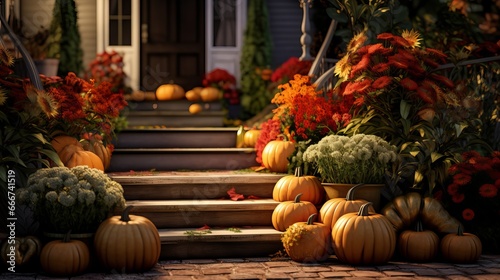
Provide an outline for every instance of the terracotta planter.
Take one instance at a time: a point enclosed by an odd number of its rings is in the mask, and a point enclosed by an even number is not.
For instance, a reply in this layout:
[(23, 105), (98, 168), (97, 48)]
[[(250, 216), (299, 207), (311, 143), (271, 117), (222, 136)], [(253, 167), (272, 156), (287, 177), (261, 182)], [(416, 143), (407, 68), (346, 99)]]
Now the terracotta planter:
[[(376, 211), (380, 211), (381, 190), (386, 185), (382, 184), (365, 184), (356, 190), (354, 194), (354, 199), (363, 199), (373, 203), (373, 206)], [(348, 184), (326, 183), (321, 183), (326, 192), (326, 199), (339, 198), (345, 198), (349, 189), (357, 184)]]

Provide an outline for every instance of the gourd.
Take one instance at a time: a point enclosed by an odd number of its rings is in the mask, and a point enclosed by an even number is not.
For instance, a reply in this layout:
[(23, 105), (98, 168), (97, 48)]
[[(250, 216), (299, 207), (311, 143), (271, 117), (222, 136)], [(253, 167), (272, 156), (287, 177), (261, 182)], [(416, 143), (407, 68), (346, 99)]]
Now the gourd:
[[(331, 229), (337, 220), (343, 215), (347, 213), (358, 212), (361, 206), (368, 201), (361, 199), (354, 200), (354, 195), (356, 190), (365, 184), (358, 184), (349, 189), (347, 193), (346, 198), (333, 198), (325, 202), (320, 209), (319, 213), (319, 217), (318, 221), (323, 223)], [(375, 211), (372, 205), (370, 205), (368, 210), (372, 212), (376, 212)]]
[(373, 265), (386, 263), (393, 256), (396, 246), (396, 233), (393, 227), (386, 217), (377, 213), (369, 213), (368, 211), (371, 201), (362, 205), (357, 213), (348, 213), (340, 217), (334, 225), (331, 232), (333, 245), (336, 256), (340, 261), (355, 265)]
[(200, 97), (202, 101), (207, 102), (212, 102), (220, 99), (221, 97), (221, 91), (218, 89), (214, 87), (204, 87), (200, 92)]
[(305, 201), (300, 200), (302, 194), (298, 194), (293, 201), (287, 201), (279, 203), (272, 213), (272, 223), (274, 228), (279, 231), (284, 231), (291, 225), (297, 222), (301, 222), (306, 221), (311, 214), (316, 214), (317, 210), (315, 206), (311, 202)]
[(292, 260), (299, 262), (317, 262), (326, 260), (330, 256), (331, 252), (329, 250), (331, 247), (330, 231), (328, 227), (321, 223), (312, 223), (317, 214), (313, 214), (308, 217), (307, 222), (297, 222), (290, 226), (283, 235), (281, 239), (285, 250)]
[(442, 234), (450, 233), (454, 233), (459, 226), (461, 226), (460, 222), (455, 218), (450, 215), (439, 201), (431, 197), (425, 197), (423, 200), (423, 205), (421, 211), (421, 218), (424, 224), (428, 227)]
[(55, 240), (51, 241), (44, 246), (41, 252), (40, 260), (42, 269), (49, 274), (57, 276), (71, 276), (81, 274), (88, 268), (90, 260), (90, 253), (87, 245), (83, 242), (79, 240), (70, 240), (69, 233), (61, 240)]
[(191, 104), (188, 109), (189, 113), (195, 115), (193, 114), (197, 114), (199, 113), (203, 110), (201, 105), (199, 104)]
[(243, 142), (245, 147), (255, 147), (255, 145), (261, 133), (261, 130), (257, 129), (250, 129), (244, 133), (244, 137)]
[(164, 84), (159, 86), (156, 90), (156, 98), (161, 101), (172, 100), (178, 100), (184, 98), (185, 94), (185, 90), (179, 85), (175, 84)]
[(316, 205), (322, 204), (325, 194), (325, 192), (318, 178), (314, 176), (303, 176), (302, 172), (300, 167), (296, 167), (294, 175), (287, 175), (279, 179), (276, 183), (273, 189), (273, 199), (280, 202), (293, 200), (298, 194), (302, 194), (301, 200), (310, 202)]
[(473, 263), (477, 261), (481, 255), (482, 251), (482, 244), (480, 240), (476, 235), (469, 233), (464, 233), (462, 227), (463, 226), (458, 226), (456, 233), (451, 233), (447, 234), (442, 238), (440, 246), (442, 256), (444, 260), (454, 263)]
[(294, 152), (295, 148), (294, 143), (290, 141), (280, 140), (272, 140), (266, 144), (262, 152), (262, 165), (272, 172), (283, 173), (287, 171), (289, 162), (288, 157)]
[(14, 260), (15, 266), (19, 267), (29, 263), (40, 256), (42, 245), (40, 241), (37, 237), (33, 236), (26, 236), (24, 237), (14, 237), (14, 243), (11, 245), (8, 241), (12, 239), (6, 239), (3, 243), (0, 250), (1, 256), (4, 263)]
[(150, 220), (142, 216), (132, 215), (128, 214), (132, 206), (128, 206), (123, 211), (121, 216), (114, 216), (107, 219), (101, 223), (96, 232), (94, 240), (96, 255), (103, 267), (109, 270), (115, 270), (121, 272), (142, 272), (151, 269), (157, 262), (159, 258), (161, 250), (161, 245), (158, 231), (156, 227)]
[(415, 230), (405, 230), (400, 233), (398, 237), (398, 241), (397, 245), (399, 254), (405, 259), (410, 261), (417, 262), (425, 262), (432, 261), (437, 255), (439, 251), (439, 247), (440, 241), (438, 235), (434, 232), (430, 230), (424, 230), (421, 221), (418, 221)]
[(203, 88), (201, 87), (196, 87), (192, 89), (187, 91), (185, 94), (186, 99), (192, 102), (198, 102), (201, 98), (200, 93)]
[(92, 152), (98, 156), (101, 160), (104, 168), (104, 170), (108, 169), (110, 165), (112, 153), (110, 149), (104, 145), (104, 143), (100, 140), (89, 140), (83, 139), (79, 142), (81, 143), (84, 150)]

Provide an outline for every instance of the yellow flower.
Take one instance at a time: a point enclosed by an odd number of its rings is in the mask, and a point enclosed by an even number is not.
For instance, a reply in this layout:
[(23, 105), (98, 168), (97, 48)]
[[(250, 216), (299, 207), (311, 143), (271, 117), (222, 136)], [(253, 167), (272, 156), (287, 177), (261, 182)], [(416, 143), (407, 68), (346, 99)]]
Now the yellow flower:
[(5, 65), (8, 66), (12, 66), (14, 63), (14, 58), (12, 54), (8, 50), (4, 48), (0, 48), (0, 62)]
[(422, 39), (417, 31), (413, 30), (404, 30), (401, 36), (408, 41), (412, 48), (416, 48), (420, 47), (420, 42)]
[(5, 93), (3, 88), (0, 88), (0, 106), (5, 104), (5, 103), (7, 100), (7, 94)]

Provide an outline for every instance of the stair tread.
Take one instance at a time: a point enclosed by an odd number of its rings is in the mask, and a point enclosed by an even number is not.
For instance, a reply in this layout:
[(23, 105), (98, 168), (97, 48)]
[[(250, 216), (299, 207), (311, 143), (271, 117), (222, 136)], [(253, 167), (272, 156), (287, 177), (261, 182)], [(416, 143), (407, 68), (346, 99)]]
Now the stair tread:
[(129, 132), (131, 133), (152, 132), (209, 132), (237, 132), (239, 128), (237, 127), (160, 127), (148, 126), (134, 126), (124, 129), (119, 132), (121, 134)]
[(272, 211), (280, 203), (268, 198), (262, 199), (247, 199), (236, 201), (228, 199), (214, 199), (200, 200), (196, 199), (184, 200), (145, 200), (127, 201), (127, 205), (133, 205), (134, 207), (131, 213), (138, 212), (177, 212), (181, 210), (186, 212), (191, 211), (202, 211), (206, 212), (211, 211), (246, 211), (250, 210), (261, 211)]
[(188, 111), (172, 111), (156, 110), (154, 111), (132, 111), (128, 112), (126, 116), (128, 117), (147, 116), (179, 116), (197, 118), (204, 116), (225, 116), (226, 114), (225, 112), (221, 110), (213, 111), (208, 111), (206, 110), (201, 112), (197, 114), (193, 114)]
[(210, 228), (210, 233), (204, 233), (204, 230), (200, 230), (195, 228), (182, 228), (162, 229), (158, 229), (162, 243), (189, 241), (219, 242), (232, 242), (257, 241), (279, 241), (281, 238), (282, 232), (278, 231), (271, 227), (238, 227), (239, 232), (232, 231), (228, 228)]
[(112, 153), (126, 153), (124, 152), (131, 153), (167, 153), (167, 152), (171, 153), (175, 152), (180, 153), (187, 152), (194, 153), (192, 152), (199, 153), (203, 153), (230, 152), (239, 153), (243, 152), (246, 153), (250, 153), (255, 152), (255, 148), (241, 148), (232, 147), (228, 148), (115, 148)]

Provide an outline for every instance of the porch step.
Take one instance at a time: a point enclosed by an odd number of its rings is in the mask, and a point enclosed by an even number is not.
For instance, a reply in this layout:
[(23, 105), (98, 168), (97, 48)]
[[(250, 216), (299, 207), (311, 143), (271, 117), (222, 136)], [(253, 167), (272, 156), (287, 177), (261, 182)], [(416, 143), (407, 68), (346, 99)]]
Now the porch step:
[(128, 106), (130, 110), (137, 111), (188, 111), (190, 105), (196, 103), (201, 105), (204, 111), (220, 111), (223, 109), (222, 102), (218, 101), (214, 102), (192, 102), (185, 99), (180, 100), (160, 101), (156, 100), (135, 102), (137, 101), (128, 101), (129, 106)]
[(224, 127), (224, 118), (227, 114), (223, 111), (214, 111), (206, 110), (196, 114), (192, 114), (187, 111), (174, 111), (154, 110), (152, 111), (130, 111), (124, 114), (127, 118), (128, 126), (135, 126), (163, 125), (169, 127)]

